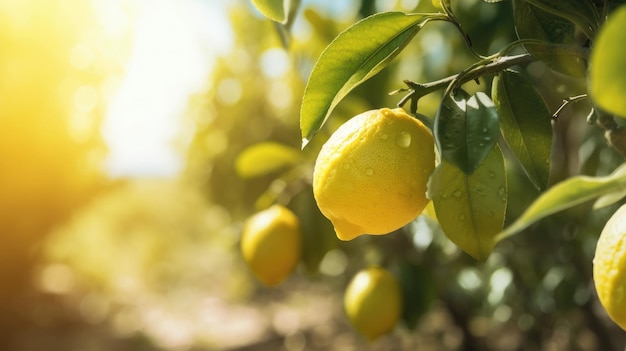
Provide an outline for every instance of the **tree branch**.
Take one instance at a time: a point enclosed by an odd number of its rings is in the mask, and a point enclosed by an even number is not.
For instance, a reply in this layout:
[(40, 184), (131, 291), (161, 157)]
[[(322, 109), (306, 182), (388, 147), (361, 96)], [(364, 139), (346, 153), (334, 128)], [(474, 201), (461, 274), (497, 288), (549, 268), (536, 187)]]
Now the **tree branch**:
[(615, 121), (614, 117), (602, 111), (596, 109), (597, 117), (596, 124), (605, 130), (605, 136), (610, 146), (617, 150), (620, 154), (626, 158), (626, 128), (618, 125)]
[(470, 81), (476, 80), (484, 75), (489, 74), (496, 73), (513, 66), (533, 61), (535, 58), (531, 55), (527, 53), (513, 56), (505, 56), (497, 57), (491, 62), (464, 73), (457, 74), (432, 82), (422, 84), (408, 80), (403, 81), (408, 87), (408, 93), (398, 102), (397, 107), (403, 107), (409, 100), (413, 100), (411, 111), (414, 114), (413, 106), (417, 107), (417, 101), (424, 96), (438, 90), (446, 87), (455, 82), (460, 85)]
[(508, 46), (500, 52), (475, 63), (463, 72), (435, 81), (422, 84), (408, 80), (403, 81), (409, 88), (395, 91), (389, 94), (394, 94), (402, 92), (408, 92), (397, 104), (398, 107), (402, 107), (411, 99), (411, 105), (410, 112), (414, 114), (417, 110), (417, 103), (420, 98), (444, 87), (452, 88), (457, 87), (467, 82), (475, 80), (485, 75), (490, 74), (497, 73), (513, 66), (531, 62), (540, 59), (528, 53), (513, 55), (503, 55), (508, 51), (517, 46), (523, 45), (527, 48), (532, 47), (533, 54), (550, 55), (566, 55), (580, 57), (587, 60), (589, 53), (589, 49), (584, 47), (554, 44), (543, 42), (536, 40), (520, 40)]

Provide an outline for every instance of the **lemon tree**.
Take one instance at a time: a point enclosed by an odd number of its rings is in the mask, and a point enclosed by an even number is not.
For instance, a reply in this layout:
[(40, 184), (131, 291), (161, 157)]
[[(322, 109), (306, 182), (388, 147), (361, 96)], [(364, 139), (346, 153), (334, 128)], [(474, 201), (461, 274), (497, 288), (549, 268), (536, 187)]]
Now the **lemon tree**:
[[(362, 16), (333, 35), (323, 31), (327, 23), (305, 8), (304, 17), (328, 44), (314, 56), (314, 63), (304, 70), (306, 81), (299, 112), (301, 159), (277, 154), (271, 169), (285, 168), (276, 178), (286, 184), (273, 196), (291, 198), (294, 191), (312, 191), (316, 206), (332, 224), (339, 239), (349, 241), (365, 234), (393, 234), (380, 237), (369, 236), (337, 245), (359, 264), (380, 263), (387, 268), (411, 265), (434, 272), (435, 280), (418, 273), (402, 276), (401, 289), (425, 292), (415, 288), (417, 280), (430, 282), (471, 343), (473, 336), (467, 327), (474, 314), (491, 313), (506, 321), (516, 317), (520, 332), (537, 336), (550, 313), (578, 308), (595, 331), (600, 349), (613, 349), (612, 342), (600, 333), (601, 316), (588, 308), (595, 294), (589, 290), (591, 275), (578, 275), (593, 264), (589, 248), (600, 237), (594, 266), (598, 296), (612, 317), (621, 306), (617, 299), (623, 286), (620, 268), (603, 273), (604, 267), (620, 267), (615, 243), (605, 243), (611, 235), (599, 234), (611, 213), (626, 201), (626, 129), (624, 52), (619, 44), (626, 40), (626, 5), (617, 0), (530, 0), (457, 2), (445, 0), (419, 3), (412, 9), (382, 11), (383, 6), (360, 6)], [(278, 2), (280, 13), (292, 14), (299, 1)], [(273, 19), (288, 37), (292, 19), (281, 17)], [(463, 298), (472, 299), (470, 316), (462, 306)], [(404, 311), (419, 311), (410, 299), (403, 306)], [(432, 209), (427, 217), (419, 215), (429, 203)], [(484, 349), (478, 340), (467, 349)], [(407, 325), (414, 325), (405, 313), (402, 318)], [(524, 296), (513, 299), (511, 290)]]
[(391, 273), (381, 267), (373, 266), (360, 271), (354, 276), (345, 290), (344, 299), (344, 306), (347, 317), (354, 328), (360, 333), (370, 340), (374, 340), (385, 334), (389, 333), (400, 319), (403, 301), (401, 286)]
[(294, 270), (300, 260), (301, 242), (301, 231), (298, 218), (288, 209), (279, 205), (275, 205), (267, 209), (259, 212), (250, 217), (245, 223), (241, 240), (241, 246), (242, 256), (256, 277), (264, 284), (271, 287), (279, 284)]

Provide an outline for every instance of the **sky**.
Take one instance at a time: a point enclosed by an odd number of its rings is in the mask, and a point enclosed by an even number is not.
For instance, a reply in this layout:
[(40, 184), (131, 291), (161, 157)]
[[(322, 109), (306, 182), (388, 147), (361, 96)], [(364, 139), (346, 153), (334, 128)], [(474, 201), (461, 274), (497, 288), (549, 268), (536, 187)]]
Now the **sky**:
[[(117, 92), (108, 106), (103, 127), (103, 136), (109, 148), (109, 154), (105, 164), (106, 172), (113, 177), (170, 177), (180, 173), (184, 160), (175, 144), (179, 143), (181, 114), (185, 111), (189, 96), (205, 89), (217, 55), (227, 53), (232, 37), (226, 14), (227, 1), (175, 0), (144, 0), (137, 3), (136, 14), (131, 21), (132, 49), (124, 68), (124, 76)], [(120, 19), (113, 14), (109, 20), (115, 21)]]

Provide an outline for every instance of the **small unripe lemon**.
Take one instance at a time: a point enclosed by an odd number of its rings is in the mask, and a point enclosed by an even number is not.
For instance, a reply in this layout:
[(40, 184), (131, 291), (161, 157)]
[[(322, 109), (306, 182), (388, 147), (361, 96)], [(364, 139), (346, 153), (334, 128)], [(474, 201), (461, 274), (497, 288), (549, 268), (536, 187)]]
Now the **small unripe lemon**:
[(401, 315), (403, 302), (401, 287), (395, 278), (386, 270), (380, 267), (372, 266), (359, 272), (353, 278), (346, 289), (344, 297), (344, 305), (347, 317), (354, 328), (371, 341), (391, 331), (397, 323)]
[(272, 207), (254, 214), (245, 223), (241, 240), (241, 251), (245, 261), (255, 276), (266, 286), (275, 286), (282, 282), (296, 267), (300, 259), (302, 235), (298, 218), (288, 209), (279, 205), (273, 205)]
[(339, 240), (350, 240), (363, 234), (387, 234), (402, 227), (418, 217), (429, 202), (426, 193), (428, 179), (435, 166), (434, 139), (429, 129), (417, 119), (410, 116), (402, 108), (384, 109), (367, 111), (352, 118), (338, 128), (323, 146), (317, 158), (314, 169), (313, 182), (314, 195), (320, 211), (332, 222)]
[(593, 262), (593, 277), (599, 300), (613, 321), (626, 331), (626, 205), (622, 205), (611, 217), (603, 229), (599, 237), (596, 248), (595, 255)]

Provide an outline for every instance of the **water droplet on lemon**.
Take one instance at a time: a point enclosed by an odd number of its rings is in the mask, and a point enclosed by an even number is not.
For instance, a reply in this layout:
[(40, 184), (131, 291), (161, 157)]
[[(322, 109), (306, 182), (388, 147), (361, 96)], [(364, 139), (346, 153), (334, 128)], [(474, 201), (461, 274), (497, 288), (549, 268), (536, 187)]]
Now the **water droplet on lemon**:
[(411, 135), (406, 132), (402, 132), (397, 136), (396, 140), (396, 144), (401, 147), (403, 148), (407, 148), (411, 145), (412, 139)]

